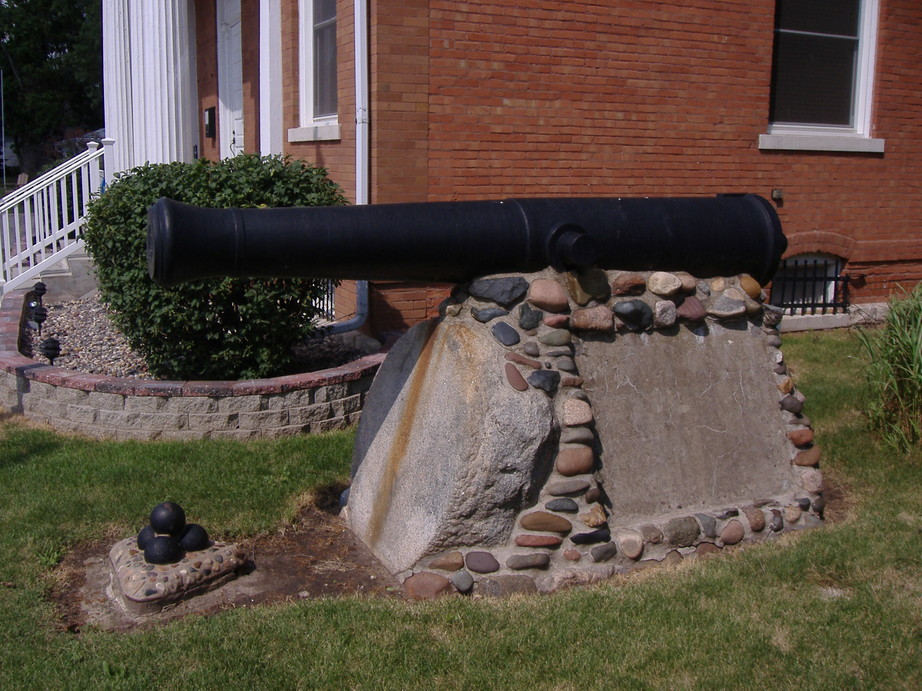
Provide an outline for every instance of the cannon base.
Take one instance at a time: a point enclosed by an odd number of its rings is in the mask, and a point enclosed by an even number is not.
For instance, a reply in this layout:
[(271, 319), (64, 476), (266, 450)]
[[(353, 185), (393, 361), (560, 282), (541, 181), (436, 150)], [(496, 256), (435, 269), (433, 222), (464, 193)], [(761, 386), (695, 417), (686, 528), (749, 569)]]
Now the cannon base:
[(743, 542), (763, 540), (822, 523), (822, 481), (809, 420), (802, 415), (803, 398), (786, 372), (776, 326), (781, 313), (762, 304), (761, 287), (748, 275), (701, 279), (680, 273), (587, 270), (578, 274), (547, 270), (538, 273), (489, 276), (458, 287), (439, 319), (413, 328), (390, 352), (369, 393), (357, 435), (347, 515), (348, 524), (390, 571), (402, 577), (410, 594), (460, 591), (485, 593), (554, 589), (660, 563), (706, 555)]

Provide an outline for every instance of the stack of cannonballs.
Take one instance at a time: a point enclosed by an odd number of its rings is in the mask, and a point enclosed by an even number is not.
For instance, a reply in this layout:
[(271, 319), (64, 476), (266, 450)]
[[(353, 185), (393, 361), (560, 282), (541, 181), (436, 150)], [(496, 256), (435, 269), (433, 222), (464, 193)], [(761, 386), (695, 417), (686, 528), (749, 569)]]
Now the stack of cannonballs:
[(185, 513), (181, 506), (173, 502), (165, 502), (159, 504), (152, 509), (149, 523), (137, 534), (137, 547), (144, 552), (145, 561), (152, 564), (171, 564), (181, 560), (185, 552), (197, 551), (207, 548), (210, 544), (209, 536), (203, 526), (193, 523), (186, 523)]

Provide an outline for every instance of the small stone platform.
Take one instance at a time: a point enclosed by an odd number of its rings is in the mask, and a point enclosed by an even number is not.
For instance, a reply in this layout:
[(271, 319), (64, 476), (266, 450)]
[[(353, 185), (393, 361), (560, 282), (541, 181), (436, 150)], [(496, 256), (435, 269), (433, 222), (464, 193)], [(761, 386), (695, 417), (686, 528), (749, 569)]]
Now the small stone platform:
[(151, 564), (146, 562), (143, 551), (139, 549), (135, 536), (116, 543), (109, 552), (109, 563), (111, 574), (111, 594), (132, 616), (141, 616), (156, 613), (184, 598), (190, 597), (216, 588), (235, 577), (245, 562), (245, 554), (234, 544), (215, 542), (206, 549), (187, 553), (179, 562), (172, 564)]

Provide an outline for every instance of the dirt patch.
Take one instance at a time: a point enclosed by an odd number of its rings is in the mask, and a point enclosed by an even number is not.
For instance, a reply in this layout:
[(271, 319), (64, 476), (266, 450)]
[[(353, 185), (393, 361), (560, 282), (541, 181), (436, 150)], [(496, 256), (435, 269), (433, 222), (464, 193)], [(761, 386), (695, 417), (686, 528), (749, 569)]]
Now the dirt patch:
[(210, 592), (181, 601), (159, 613), (137, 618), (126, 613), (109, 594), (110, 580), (108, 553), (113, 544), (124, 536), (111, 536), (78, 546), (66, 555), (52, 577), (52, 598), (59, 612), (61, 627), (75, 633), (88, 625), (109, 630), (129, 630), (137, 627), (152, 626), (193, 614), (207, 615), (233, 608), (288, 602), (309, 598), (345, 596), (361, 594), (377, 597), (404, 597), (400, 584), (347, 528), (339, 516), (322, 508), (322, 504), (305, 507), (294, 522), (273, 534), (260, 536), (236, 543), (247, 554), (247, 562), (237, 578)]

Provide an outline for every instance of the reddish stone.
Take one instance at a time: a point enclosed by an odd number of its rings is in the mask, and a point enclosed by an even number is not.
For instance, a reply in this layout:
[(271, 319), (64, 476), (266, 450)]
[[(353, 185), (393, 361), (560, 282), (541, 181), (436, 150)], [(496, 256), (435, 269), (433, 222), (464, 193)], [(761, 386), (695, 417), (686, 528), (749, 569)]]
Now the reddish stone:
[(507, 352), (504, 356), (506, 360), (535, 369), (542, 369), (541, 363), (533, 359), (526, 357), (514, 352)]
[(447, 571), (456, 571), (464, 567), (464, 559), (461, 552), (455, 551), (443, 555), (435, 559), (429, 564), (429, 568)]
[(536, 511), (525, 515), (520, 519), (520, 524), (524, 529), (545, 532), (569, 533), (572, 529), (572, 525), (570, 521), (560, 516), (548, 512), (540, 511)]
[(432, 599), (455, 592), (454, 587), (448, 579), (440, 575), (429, 572), (420, 572), (409, 577), (404, 583), (404, 588), (408, 596), (414, 599)]
[(579, 377), (563, 377), (560, 381), (559, 387), (564, 388), (581, 387), (583, 383), (583, 378)]
[(712, 543), (703, 542), (698, 545), (696, 549), (697, 556), (702, 557), (706, 557), (714, 555), (719, 553), (720, 551), (718, 547)]
[(563, 286), (555, 280), (551, 279), (539, 279), (534, 280), (529, 287), (527, 297), (528, 302), (534, 306), (550, 312), (563, 312), (569, 310), (569, 302), (567, 294)]
[(560, 474), (568, 477), (591, 472), (595, 462), (594, 454), (591, 448), (587, 446), (580, 446), (561, 449), (558, 453), (556, 461), (556, 469)]
[(563, 552), (563, 557), (568, 560), (573, 561), (579, 561), (583, 555), (576, 549), (570, 548)]
[(611, 284), (611, 292), (613, 296), (628, 295), (641, 295), (646, 289), (646, 281), (642, 275), (634, 273), (624, 273), (615, 278)]
[(812, 429), (808, 428), (799, 428), (801, 429), (794, 430), (788, 433), (788, 437), (795, 446), (800, 447), (806, 446), (814, 441), (814, 433)]
[(565, 314), (549, 314), (544, 316), (542, 322), (547, 326), (553, 328), (569, 328), (570, 317)]
[(749, 523), (750, 529), (754, 532), (760, 532), (765, 528), (766, 522), (764, 513), (759, 509), (752, 507), (744, 509), (742, 511)]
[(815, 467), (819, 462), (821, 456), (820, 447), (816, 446), (801, 451), (797, 453), (793, 460), (793, 463), (798, 466), (805, 467)]
[(677, 318), (692, 322), (698, 322), (703, 321), (707, 313), (703, 304), (695, 296), (688, 296), (677, 308)]
[(538, 547), (557, 548), (562, 542), (562, 538), (556, 536), (527, 534), (523, 534), (515, 537), (515, 545), (525, 547)]
[(738, 543), (743, 539), (745, 532), (743, 525), (738, 520), (730, 520), (721, 532), (720, 537), (721, 541), (727, 545), (733, 545)]
[(602, 332), (611, 332), (614, 328), (614, 316), (612, 312), (608, 307), (602, 306), (597, 306), (590, 308), (577, 310), (573, 312), (571, 320), (571, 329), (579, 331)]
[(519, 391), (525, 391), (529, 388), (526, 380), (513, 363), (507, 362), (505, 365), (505, 374), (508, 382), (513, 388)]

